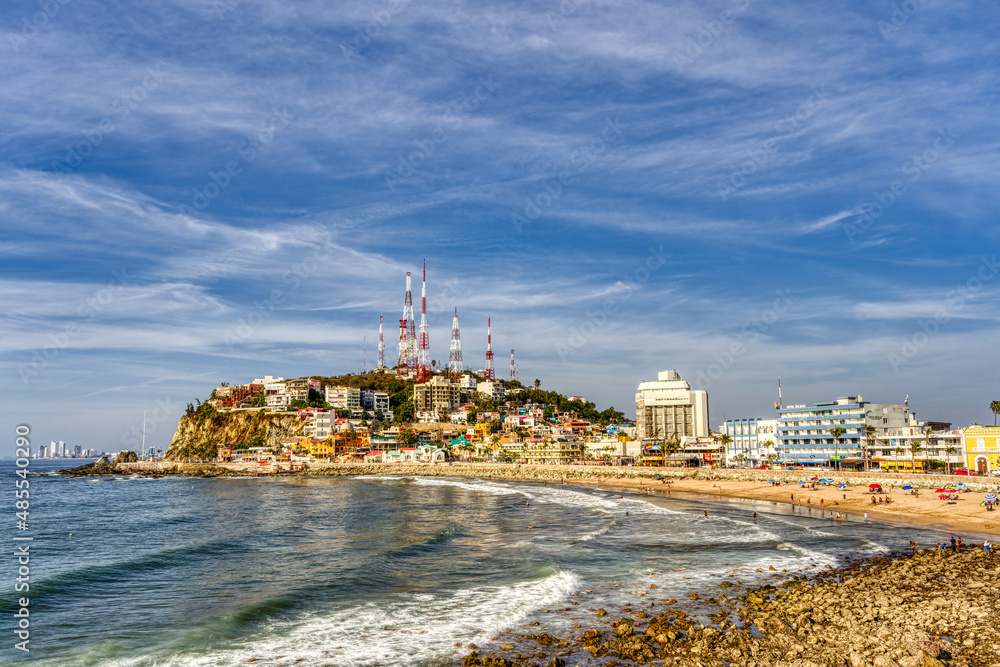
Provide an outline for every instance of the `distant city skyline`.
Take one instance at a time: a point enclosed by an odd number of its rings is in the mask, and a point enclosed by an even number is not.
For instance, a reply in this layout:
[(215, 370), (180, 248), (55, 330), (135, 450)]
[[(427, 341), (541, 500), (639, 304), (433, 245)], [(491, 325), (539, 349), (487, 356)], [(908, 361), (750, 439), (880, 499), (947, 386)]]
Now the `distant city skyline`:
[(924, 420), (992, 424), (989, 402), (999, 398), (1000, 298), (997, 163), (1000, 117), (995, 79), (1000, 14), (979, 3), (926, 4), (897, 17), (891, 5), (780, 6), (737, 0), (708, 3), (400, 3), (393, 12), (369, 3), (118, 3), (112, 11), (90, 0), (76, 0), (30, 31), (38, 4), (9, 3), (0, 8), (5, 58), (0, 149), (0, 280), (3, 429), (29, 422), (37, 443), (60, 439), (100, 451), (139, 450), (145, 409), (147, 448), (165, 450), (187, 405), (223, 381), (239, 383), (267, 374), (289, 378), (362, 372), (366, 337), (370, 369), (382, 315), (387, 360), (393, 366), (405, 278), (426, 260), (430, 359), (447, 364), (454, 307), (460, 311), (464, 365), (483, 368), (489, 317), (498, 378), (507, 378), (506, 350), (516, 349), (520, 380), (634, 414), (636, 387), (670, 368), (707, 393), (712, 428), (729, 418), (773, 417), (779, 375), (786, 404), (810, 404), (859, 394), (872, 402), (908, 404)]

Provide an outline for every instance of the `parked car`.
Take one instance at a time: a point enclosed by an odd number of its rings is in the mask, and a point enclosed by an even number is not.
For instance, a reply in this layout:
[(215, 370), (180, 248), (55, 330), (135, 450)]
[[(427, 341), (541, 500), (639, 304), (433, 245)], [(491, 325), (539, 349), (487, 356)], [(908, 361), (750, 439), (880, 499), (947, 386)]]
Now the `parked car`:
[(990, 471), (990, 476), (999, 477), (1000, 477), (1000, 468)]
[(958, 468), (953, 471), (953, 474), (958, 475), (963, 475), (968, 476), (975, 475), (975, 472), (971, 471), (967, 468)]

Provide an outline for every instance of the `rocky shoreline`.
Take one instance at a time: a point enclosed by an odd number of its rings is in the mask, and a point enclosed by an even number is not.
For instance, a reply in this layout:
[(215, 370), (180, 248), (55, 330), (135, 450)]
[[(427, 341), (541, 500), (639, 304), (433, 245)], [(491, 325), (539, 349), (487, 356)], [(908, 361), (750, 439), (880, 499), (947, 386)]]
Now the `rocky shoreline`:
[[(618, 610), (593, 608), (594, 622), (555, 636), (537, 623), (503, 632), (489, 643), (489, 654), (474, 645), (461, 663), (465, 667), (566, 667), (576, 665), (678, 665), (686, 667), (767, 666), (931, 667), (938, 666), (1000, 667), (1000, 554), (988, 555), (978, 546), (940, 556), (931, 550), (862, 560), (845, 559), (840, 567), (809, 576), (772, 572), (773, 584), (735, 594), (744, 588), (732, 576), (721, 581), (718, 589), (699, 591), (690, 604), (665, 598), (663, 590), (635, 591), (635, 602)], [(279, 471), (255, 465), (128, 461), (100, 461), (60, 473), (73, 476), (135, 475), (140, 476), (184, 475), (205, 478), (271, 476), (424, 476), (563, 481), (567, 483), (612, 486), (635, 493), (637, 484), (659, 487), (659, 491), (697, 482), (711, 488), (713, 480), (729, 480), (735, 484), (761, 483), (773, 477), (788, 485), (807, 479), (801, 471), (766, 471), (668, 470), (571, 466), (526, 466), (483, 464), (440, 466), (387, 464), (312, 464), (304, 469)], [(911, 480), (873, 475), (849, 480), (864, 491), (869, 478), (878, 483), (901, 485)], [(578, 592), (563, 603), (587, 609), (587, 592)], [(924, 489), (941, 483), (935, 479), (921, 479)], [(711, 610), (696, 616), (691, 607)], [(559, 615), (559, 609), (541, 611)]]
[[(959, 551), (948, 549), (943, 557), (931, 550), (844, 562), (843, 566), (806, 577), (774, 574), (777, 583), (750, 590), (737, 598), (726, 598), (726, 590), (739, 582), (722, 581), (719, 590), (704, 593), (717, 612), (699, 618), (676, 608), (676, 600), (659, 599), (654, 590), (637, 592), (637, 601), (615, 612), (596, 609), (592, 627), (575, 626), (572, 635), (554, 636), (529, 626), (499, 636), (500, 648), (485, 655), (473, 650), (461, 663), (464, 667), (562, 667), (592, 664), (606, 666), (675, 665), (682, 667), (936, 667), (941, 666), (1000, 667), (1000, 555), (987, 553), (979, 546)], [(584, 594), (576, 594), (569, 604), (586, 604)]]

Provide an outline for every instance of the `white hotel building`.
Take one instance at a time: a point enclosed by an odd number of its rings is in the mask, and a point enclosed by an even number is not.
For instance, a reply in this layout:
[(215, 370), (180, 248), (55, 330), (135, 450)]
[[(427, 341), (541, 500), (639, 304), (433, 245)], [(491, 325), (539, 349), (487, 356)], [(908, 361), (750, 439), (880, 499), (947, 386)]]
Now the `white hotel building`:
[(710, 437), (707, 390), (692, 390), (689, 383), (681, 378), (676, 370), (669, 370), (658, 373), (657, 381), (641, 381), (635, 396), (636, 404), (636, 434), (639, 441), (654, 439), (669, 439), (678, 438), (684, 441), (692, 441), (697, 438)]

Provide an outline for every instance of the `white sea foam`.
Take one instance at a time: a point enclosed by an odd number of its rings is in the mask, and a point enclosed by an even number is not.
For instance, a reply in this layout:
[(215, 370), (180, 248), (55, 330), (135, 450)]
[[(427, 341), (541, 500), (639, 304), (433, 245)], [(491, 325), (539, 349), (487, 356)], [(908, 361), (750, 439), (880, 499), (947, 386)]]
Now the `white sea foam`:
[(333, 612), (310, 612), (291, 620), (274, 621), (256, 637), (225, 650), (118, 661), (120, 667), (172, 667), (191, 666), (236, 667), (255, 657), (269, 665), (310, 667), (333, 664), (346, 667), (386, 664), (402, 667), (458, 658), (470, 649), (453, 647), (454, 642), (484, 644), (499, 632), (523, 621), (531, 612), (558, 602), (579, 586), (580, 580), (574, 573), (563, 571), (542, 580), (506, 586), (492, 586), (438, 594), (400, 595), (394, 600), (367, 603)]

